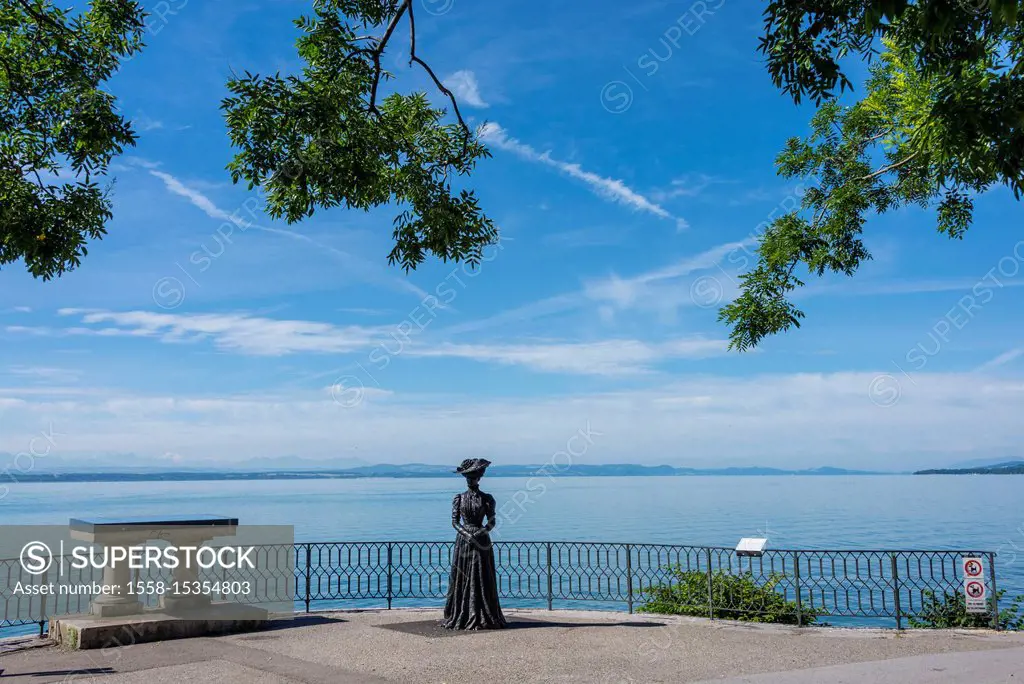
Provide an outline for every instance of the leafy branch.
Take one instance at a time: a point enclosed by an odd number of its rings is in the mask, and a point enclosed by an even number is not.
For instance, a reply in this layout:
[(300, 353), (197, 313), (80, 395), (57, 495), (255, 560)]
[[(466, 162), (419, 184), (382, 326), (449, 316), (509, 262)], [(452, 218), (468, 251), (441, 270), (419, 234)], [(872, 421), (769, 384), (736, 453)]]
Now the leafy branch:
[[(227, 83), (232, 95), (221, 103), (236, 154), (228, 167), (234, 181), (264, 188), (268, 214), (294, 222), (314, 214), (316, 210), (339, 206), (369, 210), (392, 202), (399, 206), (393, 229), (395, 244), (387, 260), (411, 271), (431, 253), (443, 259), (478, 264), (484, 247), (497, 241), (497, 229), (483, 212), (473, 191), (453, 187), (453, 179), (470, 173), (479, 159), (491, 156), (464, 120), (455, 97), (418, 53), (413, 0), (315, 0), (312, 15), (295, 20), (303, 35), (297, 41), (298, 54), (306, 62), (300, 75), (262, 77), (248, 73)], [(425, 93), (392, 93), (382, 99), (382, 84), (390, 75), (383, 69), (383, 58), (404, 20), (408, 21), (410, 48), (409, 65), (419, 65), (450, 104), (455, 123), (444, 123), (448, 111), (430, 106)]]
[(87, 10), (72, 16), (45, 0), (15, 0), (0, 6), (0, 143), (0, 266), (22, 259), (32, 275), (48, 280), (76, 267), (87, 252), (86, 241), (102, 237), (111, 214), (109, 191), (98, 187), (96, 179), (104, 177), (111, 159), (137, 139), (129, 123), (118, 113), (115, 98), (102, 88), (123, 59), (141, 48), (145, 14), (137, 3), (130, 0), (95, 0)]
[[(1024, 148), (1008, 149), (1009, 139), (1024, 143), (1018, 112), (1024, 112), (1024, 92), (1018, 83), (1017, 103), (1010, 112), (978, 111), (975, 100), (968, 98), (962, 106), (950, 93), (957, 87), (991, 83), (1002, 57), (997, 51), (983, 52), (971, 60), (960, 59), (955, 76), (921, 69), (919, 49), (897, 37), (904, 28), (900, 23), (892, 29), (897, 36), (885, 36), (880, 42), (882, 51), (871, 68), (864, 99), (850, 105), (840, 105), (836, 99), (823, 99), (811, 122), (811, 133), (806, 139), (792, 138), (777, 159), (778, 173), (785, 178), (814, 176), (819, 182), (804, 195), (800, 208), (774, 220), (760, 237), (755, 268), (741, 276), (740, 296), (719, 311), (719, 320), (730, 326), (730, 348), (741, 351), (753, 348), (769, 336), (799, 327), (806, 314), (791, 302), (792, 293), (805, 283), (796, 276), (798, 265), (820, 277), (830, 272), (853, 276), (863, 262), (872, 258), (861, 237), (869, 213), (880, 214), (911, 204), (936, 208), (938, 230), (953, 238), (962, 238), (972, 222), (973, 195), (1001, 182), (1019, 192), (1024, 191), (1024, 174), (1019, 169)], [(815, 93), (834, 81), (823, 76), (823, 80), (804, 83), (801, 92)], [(779, 78), (794, 78), (799, 84), (799, 73), (779, 72)], [(1017, 123), (997, 123), (998, 118), (1009, 114)], [(901, 21), (918, 20), (912, 12)]]
[(378, 38), (367, 37), (375, 42), (374, 46), (369, 52), (374, 62), (374, 75), (369, 104), (370, 111), (377, 115), (376, 102), (377, 94), (381, 80), (384, 74), (381, 64), (381, 59), (389, 41), (392, 37), (403, 16), (408, 16), (410, 51), (409, 65), (416, 64), (422, 67), (431, 79), (438, 90), (447, 97), (451, 104), (453, 112), (464, 133), (467, 146), (472, 137), (472, 132), (462, 116), (457, 100), (453, 92), (443, 84), (429, 64), (418, 56), (416, 50), (416, 30), (413, 0), (401, 0), (382, 37)]

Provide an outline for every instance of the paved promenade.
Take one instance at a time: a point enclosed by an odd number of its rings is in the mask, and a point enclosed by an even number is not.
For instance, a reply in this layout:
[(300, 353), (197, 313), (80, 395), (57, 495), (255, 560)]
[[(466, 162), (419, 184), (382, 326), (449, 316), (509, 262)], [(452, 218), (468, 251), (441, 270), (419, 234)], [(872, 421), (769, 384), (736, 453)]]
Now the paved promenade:
[(959, 682), (981, 684), (1024, 681), (1024, 634), (950, 631), (891, 631), (746, 625), (693, 618), (645, 616), (577, 611), (507, 611), (514, 628), (503, 632), (451, 633), (436, 627), (439, 610), (408, 610), (318, 613), (260, 633), (135, 645), (101, 651), (64, 652), (24, 639), (21, 649), (0, 654), (2, 682), (31, 683), (87, 681), (91, 684), (235, 683), (252, 684), (383, 682), (683, 682), (817, 683), (826, 682)]

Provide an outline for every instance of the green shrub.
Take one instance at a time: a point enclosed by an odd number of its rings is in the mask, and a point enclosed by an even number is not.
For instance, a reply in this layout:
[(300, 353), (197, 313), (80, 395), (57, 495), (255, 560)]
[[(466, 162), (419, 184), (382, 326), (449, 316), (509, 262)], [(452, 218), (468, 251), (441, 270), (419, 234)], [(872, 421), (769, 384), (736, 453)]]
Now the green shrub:
[[(797, 603), (788, 600), (774, 588), (785, 578), (780, 574), (771, 575), (760, 584), (750, 572), (739, 574), (718, 571), (711, 574), (713, 616), (717, 618), (767, 623), (797, 624)], [(700, 616), (708, 616), (708, 575), (706, 571), (685, 570), (677, 565), (669, 568), (673, 578), (672, 583), (653, 586), (643, 592), (644, 604), (637, 610), (641, 612)], [(805, 624), (814, 623), (817, 617), (814, 611), (803, 609), (801, 621)]]
[[(967, 613), (965, 597), (959, 592), (954, 593), (946, 592), (940, 597), (933, 590), (924, 590), (923, 595), (923, 606), (919, 615), (909, 618), (910, 626), (916, 628), (982, 628), (991, 627), (991, 614)], [(999, 611), (999, 629), (1010, 630), (1024, 630), (1024, 615), (1021, 610), (1021, 605), (1024, 601), (1024, 596), (1018, 596), (1005, 608)], [(1005, 593), (1004, 589), (997, 592), (997, 598), (1001, 601)]]

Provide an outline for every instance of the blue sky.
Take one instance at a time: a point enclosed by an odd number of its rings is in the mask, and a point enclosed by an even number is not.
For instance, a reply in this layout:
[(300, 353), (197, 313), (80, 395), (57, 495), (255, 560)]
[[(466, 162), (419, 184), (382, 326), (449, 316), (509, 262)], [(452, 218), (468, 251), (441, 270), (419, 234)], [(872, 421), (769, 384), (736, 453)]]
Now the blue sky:
[[(933, 212), (913, 207), (869, 220), (865, 239), (875, 258), (854, 278), (812, 278), (798, 298), (808, 317), (802, 329), (767, 341), (753, 354), (728, 353), (716, 309), (736, 294), (736, 276), (751, 264), (750, 244), (766, 222), (794, 205), (808, 183), (777, 178), (772, 161), (788, 137), (804, 133), (809, 113), (775, 91), (756, 52), (760, 10), (751, 3), (596, 2), (587, 11), (571, 4), (421, 0), (418, 50), (449, 83), (493, 150), (471, 181), (504, 236), (477, 271), (431, 261), (410, 275), (386, 265), (394, 207), (364, 213), (328, 210), (293, 226), (266, 218), (259, 194), (231, 184), (224, 167), (232, 156), (219, 106), (230, 72), (297, 69), (292, 20), (310, 4), (283, 0), (231, 3), (153, 2), (146, 50), (126, 65), (110, 85), (141, 138), (115, 165), (114, 220), (78, 270), (54, 282), (34, 281), (18, 263), (0, 271), (0, 452), (42, 451), (68, 459), (117, 456), (130, 465), (232, 461), (263, 457), (445, 463), (480, 454), (497, 462), (542, 463), (571, 448), (575, 462), (907, 468), (980, 458), (1022, 456), (1018, 425), (1024, 404), (1024, 242), (1020, 241), (1021, 208), (1002, 187), (977, 198), (976, 223), (962, 243), (936, 234)], [(398, 88), (427, 88), (397, 52), (389, 57)]]

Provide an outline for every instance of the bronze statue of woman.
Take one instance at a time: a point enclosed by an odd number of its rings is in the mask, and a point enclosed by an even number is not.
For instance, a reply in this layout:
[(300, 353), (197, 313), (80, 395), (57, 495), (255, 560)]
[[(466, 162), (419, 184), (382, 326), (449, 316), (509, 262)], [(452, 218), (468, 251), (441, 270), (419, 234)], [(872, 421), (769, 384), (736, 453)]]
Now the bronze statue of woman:
[(465, 459), (455, 472), (466, 477), (468, 490), (455, 496), (452, 507), (452, 525), (457, 530), (446, 605), (441, 625), (447, 629), (464, 630), (497, 629), (506, 627), (506, 622), (499, 604), (495, 561), (489, 533), (496, 526), (494, 497), (479, 490), (479, 481), (490, 462), (484, 459)]

